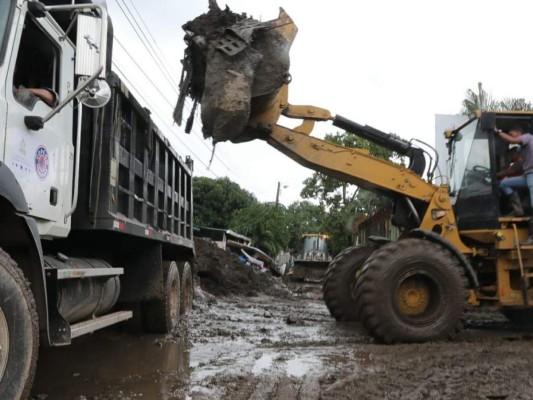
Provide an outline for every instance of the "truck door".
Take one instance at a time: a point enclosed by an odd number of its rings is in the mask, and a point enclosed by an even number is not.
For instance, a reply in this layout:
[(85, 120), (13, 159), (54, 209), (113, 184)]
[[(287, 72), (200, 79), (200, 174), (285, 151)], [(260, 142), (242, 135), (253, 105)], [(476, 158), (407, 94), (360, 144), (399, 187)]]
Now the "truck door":
[(23, 3), (20, 12), (20, 16), (5, 86), (5, 97), (8, 103), (7, 126), (4, 162), (15, 174), (25, 194), (31, 215), (36, 217), (41, 235), (67, 236), (70, 222), (65, 223), (63, 216), (70, 208), (72, 200), (73, 142), (73, 104), (68, 105), (46, 123), (43, 129), (36, 131), (29, 130), (24, 123), (24, 116), (46, 116), (55, 104), (49, 104), (31, 92), (36, 88), (56, 93), (59, 99), (66, 97), (73, 87), (73, 69), (74, 47), (70, 41), (61, 37), (61, 30), (49, 16), (37, 19), (25, 12), (27, 3)]

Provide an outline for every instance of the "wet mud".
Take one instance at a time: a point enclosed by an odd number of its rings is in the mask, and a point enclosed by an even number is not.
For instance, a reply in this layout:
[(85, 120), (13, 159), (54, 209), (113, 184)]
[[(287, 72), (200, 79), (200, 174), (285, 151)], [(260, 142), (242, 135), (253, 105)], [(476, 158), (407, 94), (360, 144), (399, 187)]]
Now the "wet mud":
[[(338, 324), (331, 318), (320, 297), (320, 285), (285, 282), (262, 275), (250, 275), (246, 283), (243, 277), (254, 272), (243, 270), (236, 274), (232, 258), (224, 259), (218, 267), (211, 258), (218, 256), (212, 249), (212, 255), (204, 257), (203, 276), (199, 281), (202, 286), (197, 288), (194, 308), (186, 321), (182, 321), (179, 330), (168, 336), (124, 333), (119, 328), (103, 331), (74, 341), (73, 345), (63, 348), (43, 349), (39, 358), (36, 379), (32, 393), (34, 399), (118, 400), (143, 399), (229, 399), (312, 399), (529, 399), (533, 399), (533, 330), (514, 326), (495, 310), (469, 312), (466, 319), (466, 328), (454, 341), (404, 345), (382, 345), (371, 339), (357, 322)], [(241, 290), (227, 290), (214, 295), (207, 292), (206, 286), (225, 285), (230, 277), (242, 280)], [(223, 267), (227, 273), (215, 280), (213, 271)], [(266, 294), (256, 282), (273, 285)]]

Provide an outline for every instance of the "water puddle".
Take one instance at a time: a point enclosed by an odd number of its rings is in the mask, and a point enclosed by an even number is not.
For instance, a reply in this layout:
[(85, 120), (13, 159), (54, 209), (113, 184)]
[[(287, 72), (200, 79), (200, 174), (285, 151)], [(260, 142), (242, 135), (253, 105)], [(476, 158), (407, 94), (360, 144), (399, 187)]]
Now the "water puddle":
[(80, 338), (70, 346), (58, 348), (43, 348), (40, 352), (37, 371), (32, 392), (33, 395), (58, 400), (95, 396), (105, 393), (105, 398), (119, 399), (133, 396), (149, 399), (167, 398), (169, 393), (186, 381), (190, 373), (189, 358), (189, 351), (184, 340), (171, 341), (160, 335), (139, 335), (102, 332), (91, 337)]
[(252, 374), (256, 375), (260, 375), (261, 374), (265, 371), (271, 368), (273, 360), (273, 356), (269, 354), (263, 354), (255, 363), (253, 367), (252, 368)]
[(318, 358), (313, 356), (303, 356), (301, 357), (297, 357), (286, 361), (285, 365), (285, 369), (286, 375), (290, 377), (301, 378), (308, 374), (311, 371), (319, 371), (322, 365), (322, 361)]

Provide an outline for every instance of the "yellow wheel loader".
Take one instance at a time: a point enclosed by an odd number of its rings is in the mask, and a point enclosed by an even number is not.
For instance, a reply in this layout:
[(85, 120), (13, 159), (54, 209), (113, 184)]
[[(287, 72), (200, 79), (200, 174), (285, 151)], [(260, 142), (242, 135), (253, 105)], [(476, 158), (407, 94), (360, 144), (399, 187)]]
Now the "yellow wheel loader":
[[(511, 319), (520, 319), (533, 306), (533, 248), (519, 245), (528, 235), (530, 217), (506, 217), (505, 203), (500, 195), (496, 173), (507, 166), (507, 144), (494, 134), (495, 125), (505, 131), (518, 124), (530, 132), (533, 122), (533, 113), (520, 112), (476, 113), (463, 125), (446, 133), (450, 162), (449, 178), (445, 184), (436, 184), (434, 179), (436, 164), (425, 149), (414, 140), (407, 141), (313, 106), (289, 104), (288, 63), (280, 63), (276, 80), (267, 92), (256, 89), (257, 80), (265, 79), (264, 59), (272, 62), (274, 51), (288, 51), (298, 29), (282, 9), (279, 18), (273, 21), (258, 23), (246, 18), (232, 20), (223, 32), (224, 40), (208, 40), (198, 32), (188, 31), (189, 65), (196, 65), (199, 55), (206, 53), (224, 59), (227, 74), (218, 74), (217, 88), (208, 84), (212, 67), (208, 57), (202, 98), (196, 91), (194, 70), (190, 68), (182, 82), (182, 94), (192, 95), (201, 105), (205, 136), (236, 142), (257, 139), (264, 141), (300, 164), (392, 199), (394, 203), (392, 221), (402, 232), (398, 240), (392, 241), (382, 238), (373, 238), (366, 244), (348, 248), (333, 260), (326, 271), (323, 284), (324, 299), (333, 317), (339, 320), (359, 319), (373, 337), (385, 343), (430, 341), (453, 337), (461, 328), (462, 316), (468, 306), (498, 306)], [(391, 150), (410, 161), (405, 166), (371, 156), (367, 150), (343, 147), (311, 136), (315, 123), (326, 122)], [(291, 129), (277, 123), (281, 116), (301, 120), (301, 125)], [(222, 47), (232, 40), (236, 43), (231, 50)], [(209, 13), (227, 13), (213, 6)], [(261, 60), (261, 51), (268, 55)], [(284, 52), (279, 59), (286, 60)]]

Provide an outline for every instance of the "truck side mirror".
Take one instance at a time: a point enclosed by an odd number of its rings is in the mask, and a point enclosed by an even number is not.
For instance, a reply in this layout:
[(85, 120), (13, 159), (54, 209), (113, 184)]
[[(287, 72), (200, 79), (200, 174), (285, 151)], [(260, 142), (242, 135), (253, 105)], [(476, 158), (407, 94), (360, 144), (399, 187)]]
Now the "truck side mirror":
[(75, 65), (75, 73), (80, 79), (79, 84), (82, 84), (82, 81), (96, 73), (100, 67), (103, 67), (98, 76), (101, 79), (105, 79), (106, 73), (105, 67), (106, 47), (105, 49), (107, 37), (102, 37), (102, 18), (88, 14), (79, 14), (77, 20), (76, 52)]

